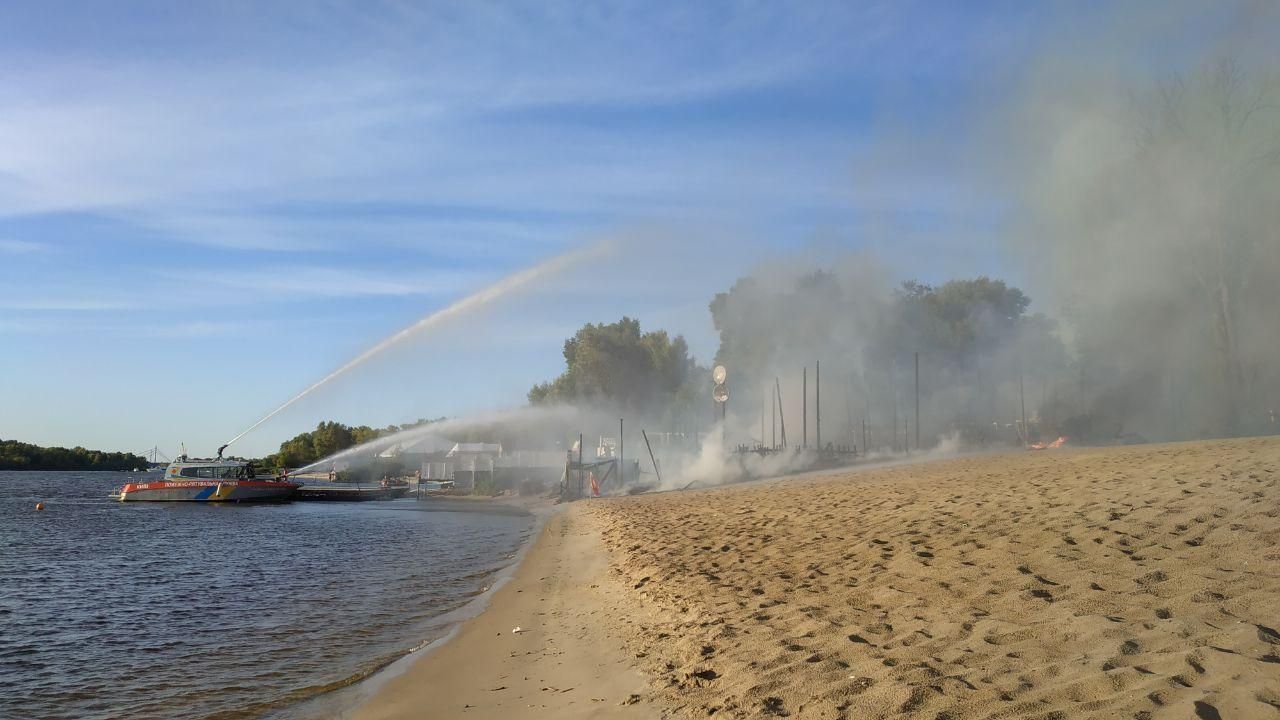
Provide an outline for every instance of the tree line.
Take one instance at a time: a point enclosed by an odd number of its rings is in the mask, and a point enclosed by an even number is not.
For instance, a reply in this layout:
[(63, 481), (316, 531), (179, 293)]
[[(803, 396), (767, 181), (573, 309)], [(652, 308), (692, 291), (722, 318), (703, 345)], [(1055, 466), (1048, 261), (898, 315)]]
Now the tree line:
[(123, 471), (145, 468), (149, 465), (146, 458), (132, 453), (108, 452), (83, 448), (44, 447), (12, 440), (0, 440), (0, 470)]
[(373, 428), (367, 425), (351, 426), (336, 421), (321, 421), (315, 430), (301, 433), (281, 443), (279, 451), (254, 462), (264, 467), (291, 468), (306, 466), (331, 455), (387, 435), (445, 420), (441, 417), (433, 420), (424, 418), (401, 425), (389, 425), (383, 428)]

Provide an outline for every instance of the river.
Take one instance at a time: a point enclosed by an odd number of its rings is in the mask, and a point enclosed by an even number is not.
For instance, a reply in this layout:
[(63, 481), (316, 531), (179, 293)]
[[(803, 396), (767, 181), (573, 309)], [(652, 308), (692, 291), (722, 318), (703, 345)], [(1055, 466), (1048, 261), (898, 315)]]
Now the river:
[(107, 499), (111, 489), (139, 475), (118, 473), (0, 472), (0, 717), (43, 719), (82, 718), (255, 718), (355, 682), (449, 629), (440, 616), (465, 604), (485, 588), (493, 573), (508, 563), (534, 525), (529, 516), (419, 511), (415, 499), (360, 503), (290, 503), (259, 505), (184, 503), (121, 503)]

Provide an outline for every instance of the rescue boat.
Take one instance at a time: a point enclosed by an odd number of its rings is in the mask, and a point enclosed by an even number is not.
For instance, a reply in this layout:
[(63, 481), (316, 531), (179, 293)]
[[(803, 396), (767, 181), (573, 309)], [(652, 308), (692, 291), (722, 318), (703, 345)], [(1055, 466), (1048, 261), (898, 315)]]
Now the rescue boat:
[(288, 500), (301, 485), (281, 479), (256, 477), (252, 466), (244, 461), (221, 459), (189, 459), (184, 455), (167, 467), (162, 479), (127, 483), (118, 489), (110, 496), (123, 502), (149, 501), (170, 502), (265, 502)]

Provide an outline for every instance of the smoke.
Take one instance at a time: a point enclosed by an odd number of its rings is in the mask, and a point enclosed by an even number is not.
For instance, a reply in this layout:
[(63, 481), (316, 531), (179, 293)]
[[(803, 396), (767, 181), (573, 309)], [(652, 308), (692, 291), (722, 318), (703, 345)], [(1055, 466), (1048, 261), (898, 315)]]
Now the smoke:
[[(723, 422), (713, 422), (709, 377), (686, 408), (646, 408), (627, 418), (627, 455), (651, 466), (638, 430), (680, 437), (654, 446), (666, 489), (781, 474), (810, 466), (815, 446), (857, 447), (865, 458), (889, 458), (909, 447), (918, 459), (1018, 441), (1024, 419), (1048, 434), (1108, 443), (1131, 433), (1153, 440), (1273, 430), (1270, 411), (1280, 409), (1280, 324), (1274, 322), (1280, 264), (1280, 72), (1273, 39), (1280, 36), (1280, 6), (1270, 3), (1199, 4), (1172, 2), (1105, 9), (1084, 23), (1068, 5), (1034, 57), (1001, 92), (975, 99), (977, 121), (960, 130), (903, 123), (906, 135), (875, 143), (857, 171), (858, 195), (890, 195), (905, 173), (927, 173), (937, 149), (947, 148), (951, 180), (965, 198), (996, 197), (1002, 216), (975, 238), (972, 228), (946, 228), (955, 256), (980, 255), (957, 279), (1014, 267), (1020, 292), (994, 281), (904, 287), (916, 263), (935, 268), (941, 260), (813, 248), (784, 260), (768, 259), (731, 286), (723, 257), (742, 258), (731, 237), (691, 242), (693, 231), (647, 228), (627, 237), (620, 266), (578, 280), (574, 308), (545, 312), (569, 326), (639, 315), (647, 329), (686, 330), (710, 300), (716, 362), (728, 367), (729, 402)], [(313, 465), (379, 452), (429, 433), (449, 434), (487, 423), (508, 427), (538, 449), (615, 434), (620, 405), (602, 397), (597, 405), (540, 407), (413, 429)], [(396, 341), (507, 292), (498, 285), (394, 336), (332, 374), (339, 374)], [(858, 239), (863, 247), (889, 248), (910, 239), (902, 227), (866, 223)], [(673, 299), (659, 314), (636, 313), (656, 296)], [(738, 445), (783, 446), (783, 452), (738, 452)], [(258, 425), (324, 383), (327, 377), (267, 416)], [(1185, 27), (1196, 27), (1196, 41), (1186, 41)]]
[[(803, 412), (808, 418), (808, 445), (816, 444), (816, 361), (822, 361), (823, 443), (869, 445), (869, 449), (915, 447), (915, 438), (956, 437), (966, 445), (1017, 441), (1024, 416), (1033, 432), (1092, 442), (1277, 432), (1280, 394), (1280, 325), (1274, 321), (1280, 264), (1280, 62), (1273, 41), (1280, 33), (1280, 7), (1272, 3), (1173, 3), (1105, 8), (1101, 14), (1066, 13), (1021, 72), (990, 97), (967, 134), (915, 124), (916, 135), (881, 138), (859, 165), (859, 194), (873, 196), (921, 168), (920, 148), (965, 147), (945, 155), (963, 197), (998, 196), (1002, 219), (989, 236), (1007, 239), (992, 265), (1013, 266), (1027, 305), (995, 289), (979, 298), (975, 286), (939, 286), (917, 297), (895, 290), (896, 280), (913, 280), (914, 265), (936, 266), (938, 258), (895, 258), (894, 268), (864, 252), (764, 266), (715, 299), (712, 308), (721, 342), (716, 360), (730, 368), (730, 436), (759, 438), (758, 417), (767, 417), (766, 445), (776, 435), (771, 387), (778, 376), (789, 443), (801, 440)], [(911, 234), (905, 228), (867, 225), (860, 239), (867, 246), (891, 247)], [(950, 245), (976, 255), (995, 249), (958, 226), (948, 230)], [(920, 361), (920, 428), (916, 428), (915, 354)]]
[(936, 436), (962, 429), (968, 442), (979, 444), (1017, 439), (1014, 423), (1021, 424), (1027, 384), (1031, 386), (1033, 416), (1036, 398), (1047, 393), (1047, 376), (1065, 366), (1065, 353), (1051, 320), (1028, 312), (1029, 299), (1019, 291), (991, 278), (975, 278), (931, 287), (912, 282), (893, 287), (890, 273), (868, 254), (843, 254), (792, 267), (768, 266), (740, 281), (712, 301), (711, 310), (721, 339), (717, 358), (729, 371), (729, 435), (767, 446), (902, 451), (930, 445)]
[(433, 422), (395, 432), (343, 450), (298, 469), (294, 472), (305, 472), (330, 469), (340, 464), (349, 467), (361, 467), (374, 461), (381, 453), (412, 445), (430, 437), (436, 437), (453, 442), (481, 431), (487, 441), (505, 440), (504, 446), (511, 449), (523, 446), (541, 449), (567, 435), (565, 428), (581, 425), (584, 415), (579, 409), (565, 405), (522, 407)]
[[(1195, 7), (1158, 4), (1139, 14), (1125, 5), (1125, 22), (1099, 41), (1074, 36), (1070, 48), (1051, 48), (1031, 71), (1004, 120), (1012, 146), (1008, 180), (1019, 201), (1013, 243), (1067, 327), (1075, 360), (1071, 372), (1056, 379), (1069, 393), (1055, 412), (1155, 440), (1277, 431), (1271, 414), (1280, 403), (1280, 324), (1276, 324), (1276, 281), (1280, 274), (1280, 66), (1273, 46), (1280, 29), (1280, 7), (1270, 2)], [(1187, 49), (1166, 35), (1176, 17), (1178, 27), (1195, 27), (1202, 43)], [(1146, 73), (1141, 58), (1157, 53), (1180, 59), (1176, 70)]]

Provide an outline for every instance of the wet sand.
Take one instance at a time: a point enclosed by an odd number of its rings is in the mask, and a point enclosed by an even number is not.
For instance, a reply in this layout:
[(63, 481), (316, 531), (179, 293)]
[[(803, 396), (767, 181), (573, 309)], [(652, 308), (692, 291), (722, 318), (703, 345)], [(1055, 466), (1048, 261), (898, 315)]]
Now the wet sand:
[[(733, 487), (581, 503), (552, 519), (510, 584), (455, 639), (385, 685), (357, 717), (790, 717), (1280, 718), (1280, 439), (1253, 439), (1120, 448), (1022, 452)], [(531, 632), (511, 635), (516, 624)]]
[(632, 665), (633, 659), (601, 623), (605, 595), (619, 590), (607, 576), (608, 558), (601, 548), (593, 519), (571, 510), (585, 509), (582, 505), (549, 518), (540, 535), (509, 582), (496, 591), (487, 610), (466, 622), (454, 638), (427, 652), (400, 674), (386, 680), (352, 716), (360, 720), (382, 720), (392, 718), (509, 718), (518, 717), (581, 718), (596, 717), (647, 718), (653, 715), (633, 702), (647, 689), (646, 679)]

